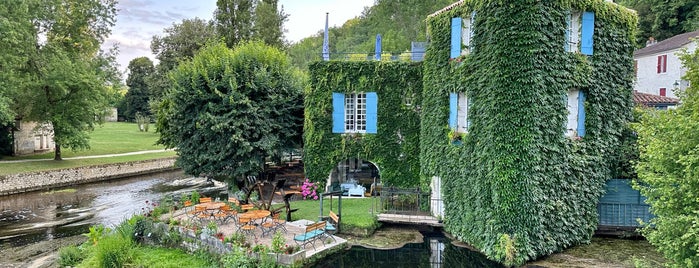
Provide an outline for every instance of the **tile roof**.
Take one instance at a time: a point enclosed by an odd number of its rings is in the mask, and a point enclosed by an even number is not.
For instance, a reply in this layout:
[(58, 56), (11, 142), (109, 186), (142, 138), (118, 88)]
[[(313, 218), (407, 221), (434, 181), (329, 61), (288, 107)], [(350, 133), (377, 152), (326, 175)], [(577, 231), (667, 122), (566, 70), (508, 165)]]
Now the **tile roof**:
[(690, 32), (677, 35), (656, 43), (656, 44), (649, 46), (645, 47), (634, 52), (634, 56), (642, 56), (661, 52), (676, 49), (681, 47), (691, 42), (691, 38), (699, 37), (699, 30)]
[(656, 95), (638, 92), (639, 91), (633, 91), (633, 97), (634, 103), (639, 104), (645, 106), (649, 106), (651, 107), (659, 104), (670, 105), (679, 105), (679, 99)]

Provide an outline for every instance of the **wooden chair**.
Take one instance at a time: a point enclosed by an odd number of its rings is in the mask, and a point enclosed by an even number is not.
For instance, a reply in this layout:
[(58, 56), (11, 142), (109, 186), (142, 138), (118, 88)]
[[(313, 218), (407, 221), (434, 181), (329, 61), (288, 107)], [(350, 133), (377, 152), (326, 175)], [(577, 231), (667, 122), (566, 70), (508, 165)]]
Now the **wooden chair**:
[(254, 206), (253, 204), (244, 204), (240, 206), (242, 211), (245, 212), (249, 210), (251, 210), (255, 207)]
[(229, 197), (228, 200), (228, 202), (233, 204), (239, 207), (241, 206), (239, 205), (241, 205), (239, 200), (235, 197)]
[(195, 204), (193, 214), (193, 218), (195, 217), (201, 221), (210, 217), (210, 216), (207, 212), (206, 206), (196, 205)]
[(286, 222), (286, 220), (280, 219), (280, 214), (279, 212), (277, 213), (272, 214), (272, 221), (275, 225), (277, 229), (282, 229), (286, 234), (287, 230), (285, 226)]
[(243, 234), (252, 234), (253, 237), (256, 238), (255, 232), (254, 232), (257, 227), (253, 225), (253, 221), (249, 218), (243, 217), (239, 217), (237, 221), (238, 223), (238, 231), (242, 233)]
[(193, 203), (189, 200), (187, 200), (183, 203), (183, 207), (184, 213), (187, 217), (190, 217), (191, 212), (193, 211), (193, 206), (192, 208)]
[(200, 203), (210, 203), (212, 202), (212, 198), (210, 197), (202, 197), (199, 199)]
[(233, 210), (229, 205), (225, 205), (220, 208), (219, 212), (218, 212), (214, 214), (214, 218), (218, 220), (223, 224), (227, 222), (228, 220), (237, 216), (237, 210)]

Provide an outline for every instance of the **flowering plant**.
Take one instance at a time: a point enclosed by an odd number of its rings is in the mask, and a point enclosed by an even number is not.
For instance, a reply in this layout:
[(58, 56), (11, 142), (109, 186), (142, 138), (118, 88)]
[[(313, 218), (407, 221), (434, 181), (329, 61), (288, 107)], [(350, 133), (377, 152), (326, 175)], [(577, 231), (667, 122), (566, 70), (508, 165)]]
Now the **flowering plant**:
[(319, 199), (318, 198), (317, 193), (316, 193), (318, 186), (315, 184), (311, 182), (306, 178), (301, 187), (301, 193), (303, 197), (303, 199), (312, 198), (315, 200)]

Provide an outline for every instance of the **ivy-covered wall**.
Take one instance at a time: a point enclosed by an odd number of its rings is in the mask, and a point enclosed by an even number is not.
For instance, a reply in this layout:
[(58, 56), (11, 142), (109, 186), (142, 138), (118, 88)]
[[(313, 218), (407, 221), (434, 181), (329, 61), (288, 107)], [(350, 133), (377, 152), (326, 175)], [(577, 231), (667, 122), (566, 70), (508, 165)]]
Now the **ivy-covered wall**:
[[(633, 66), (633, 38), (637, 19), (634, 13), (618, 5), (602, 0), (564, 0), (550, 1), (528, 0), (475, 0), (462, 2), (451, 8), (427, 19), (430, 42), (424, 64), (424, 86), (421, 119), (421, 176), (426, 179), (435, 176), (441, 177), (444, 191), (445, 229), (457, 238), (477, 248), (491, 258), (509, 265), (518, 264), (589, 240), (597, 225), (596, 206), (606, 179), (610, 178), (610, 167), (607, 160), (631, 114)], [(594, 11), (594, 53), (589, 56), (564, 51), (566, 10)], [(469, 113), (471, 125), (462, 145), (453, 145), (448, 136), (449, 92), (466, 93), (471, 101)], [(450, 24), (453, 17), (470, 18), (472, 11), (476, 11), (472, 53), (462, 58), (460, 65), (450, 60)], [(567, 111), (564, 99), (570, 89), (582, 90), (587, 96), (584, 104), (586, 135), (580, 139), (564, 136)]]
[[(379, 168), (381, 178), (383, 185), (406, 186), (414, 186), (419, 184), (419, 142), (420, 128), (419, 115), (422, 86), (422, 63), (388, 62), (377, 62), (373, 61), (357, 62), (323, 61), (310, 64), (310, 83), (305, 92), (304, 153), (305, 174), (312, 181), (324, 184), (332, 170), (342, 161), (351, 158), (357, 158), (372, 162)], [(332, 92), (344, 93), (376, 92), (378, 97), (377, 116), (377, 134), (342, 134), (332, 133), (333, 117)]]

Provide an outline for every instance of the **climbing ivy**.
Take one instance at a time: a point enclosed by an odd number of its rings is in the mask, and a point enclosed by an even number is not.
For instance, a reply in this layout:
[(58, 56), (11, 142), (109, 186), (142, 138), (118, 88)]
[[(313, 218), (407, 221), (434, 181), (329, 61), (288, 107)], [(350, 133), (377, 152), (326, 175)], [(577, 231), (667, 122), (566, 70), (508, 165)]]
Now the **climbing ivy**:
[[(342, 161), (351, 158), (357, 158), (372, 162), (379, 168), (381, 179), (384, 185), (404, 186), (414, 186), (419, 184), (419, 140), (420, 129), (419, 116), (422, 85), (422, 65), (418, 63), (392, 62), (348, 62), (331, 61), (310, 63), (310, 84), (305, 91), (304, 154), (305, 173), (312, 181), (324, 184), (332, 170)], [(342, 134), (332, 133), (332, 92), (343, 93), (376, 92), (378, 97), (378, 105), (377, 134)]]
[[(490, 258), (508, 265), (516, 265), (589, 240), (597, 225), (596, 205), (602, 193), (605, 180), (610, 177), (611, 169), (606, 160), (617, 144), (625, 123), (631, 116), (633, 67), (633, 38), (637, 19), (634, 13), (616, 4), (599, 0), (568, 0), (548, 1), (526, 0), (476, 0), (464, 1), (427, 19), (430, 44), (427, 50), (423, 73), (424, 77), (421, 123), (421, 178), (442, 177), (445, 209), (445, 229), (459, 239), (477, 248)], [(572, 9), (595, 12), (594, 54), (590, 56), (563, 51), (567, 11)], [(473, 103), (468, 114), (472, 125), (461, 146), (452, 145), (448, 137), (449, 92), (465, 92)], [(461, 65), (449, 62), (451, 17), (469, 18), (472, 11), (476, 11), (472, 53), (463, 58)], [(564, 136), (567, 111), (564, 100), (569, 89), (577, 89), (586, 93), (586, 135), (581, 139)]]

